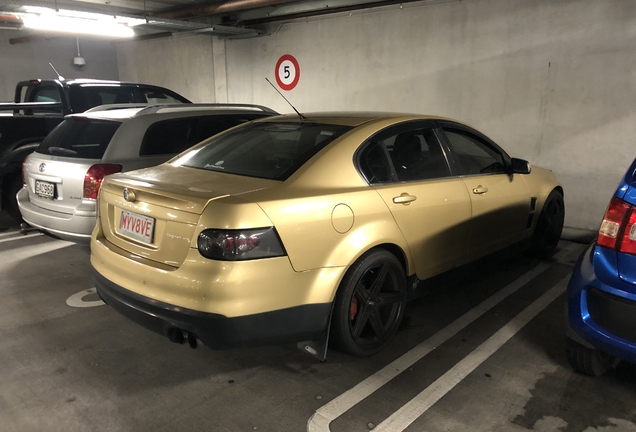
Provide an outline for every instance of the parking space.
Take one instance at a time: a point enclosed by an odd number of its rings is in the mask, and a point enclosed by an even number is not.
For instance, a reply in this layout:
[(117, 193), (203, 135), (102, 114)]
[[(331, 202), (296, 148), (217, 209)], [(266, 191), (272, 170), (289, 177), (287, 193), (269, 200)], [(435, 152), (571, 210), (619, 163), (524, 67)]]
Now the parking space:
[(435, 278), (423, 284), (424, 295), (409, 303), (403, 326), (389, 348), (370, 358), (356, 358), (331, 350), (325, 363), (299, 352), (293, 344), (242, 350), (215, 351), (202, 347), (196, 350), (175, 344), (130, 322), (100, 302), (92, 290), (88, 248), (30, 232), (22, 235), (16, 225), (2, 219), (0, 238), (0, 365), (0, 429), (8, 431), (167, 431), (190, 430), (233, 431), (425, 431), (526, 431), (635, 431), (636, 410), (632, 404), (636, 391), (636, 368), (623, 364), (604, 378), (590, 378), (572, 373), (565, 357), (562, 315), (563, 295), (569, 274), (584, 245), (562, 241), (553, 260), (541, 261), (521, 254), (490, 259)]

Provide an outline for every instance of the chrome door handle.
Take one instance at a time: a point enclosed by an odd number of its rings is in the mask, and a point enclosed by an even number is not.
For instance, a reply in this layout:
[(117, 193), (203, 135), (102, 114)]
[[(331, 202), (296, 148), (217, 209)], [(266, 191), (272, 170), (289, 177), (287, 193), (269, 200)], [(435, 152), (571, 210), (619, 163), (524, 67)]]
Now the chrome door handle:
[(393, 198), (393, 202), (397, 204), (401, 204), (408, 205), (412, 202), (416, 200), (417, 198), (416, 196), (410, 195), (407, 193), (403, 193), (399, 196)]
[(481, 185), (478, 186), (472, 190), (474, 194), (484, 194), (488, 192), (488, 188), (484, 187)]

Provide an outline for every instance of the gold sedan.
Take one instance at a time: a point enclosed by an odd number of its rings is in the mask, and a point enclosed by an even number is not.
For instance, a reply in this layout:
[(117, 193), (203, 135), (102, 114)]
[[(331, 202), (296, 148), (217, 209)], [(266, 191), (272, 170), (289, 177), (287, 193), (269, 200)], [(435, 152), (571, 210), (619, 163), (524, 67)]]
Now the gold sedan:
[(368, 113), (325, 113), (265, 118), (230, 130), (203, 142), (161, 166), (106, 177), (100, 190), (98, 222), (92, 236), (91, 258), (97, 290), (102, 299), (125, 316), (175, 341), (196, 347), (199, 342), (216, 349), (295, 341), (305, 351), (324, 360), (328, 343), (354, 355), (367, 356), (388, 345), (402, 320), (407, 295), (415, 283), (512, 245), (527, 243), (537, 254), (548, 255), (554, 251), (562, 231), (564, 214), (563, 193), (552, 172), (511, 157), (483, 134), (457, 121), (429, 116)]

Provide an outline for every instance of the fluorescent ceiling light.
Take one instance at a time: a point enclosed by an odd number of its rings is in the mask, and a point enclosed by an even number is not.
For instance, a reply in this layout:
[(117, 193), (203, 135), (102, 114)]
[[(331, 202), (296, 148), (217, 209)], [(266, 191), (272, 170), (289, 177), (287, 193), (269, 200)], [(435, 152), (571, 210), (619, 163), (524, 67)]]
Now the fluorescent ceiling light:
[(48, 8), (32, 7), (27, 7), (25, 14), (20, 14), (25, 28), (72, 33), (86, 34), (117, 37), (130, 37), (134, 36), (133, 26), (145, 23), (145, 20), (141, 19), (66, 10), (61, 10), (57, 11)]

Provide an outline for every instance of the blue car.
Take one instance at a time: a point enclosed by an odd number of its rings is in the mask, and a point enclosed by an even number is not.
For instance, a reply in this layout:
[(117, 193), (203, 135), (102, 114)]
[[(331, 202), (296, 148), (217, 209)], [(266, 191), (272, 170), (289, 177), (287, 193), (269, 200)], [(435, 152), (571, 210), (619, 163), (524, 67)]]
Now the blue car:
[(567, 353), (569, 362), (575, 370), (584, 374), (595, 376), (601, 375), (621, 360), (636, 363), (636, 159), (627, 172), (610, 202), (600, 227), (597, 240), (589, 246), (579, 259), (569, 283), (566, 310), (566, 319)]

